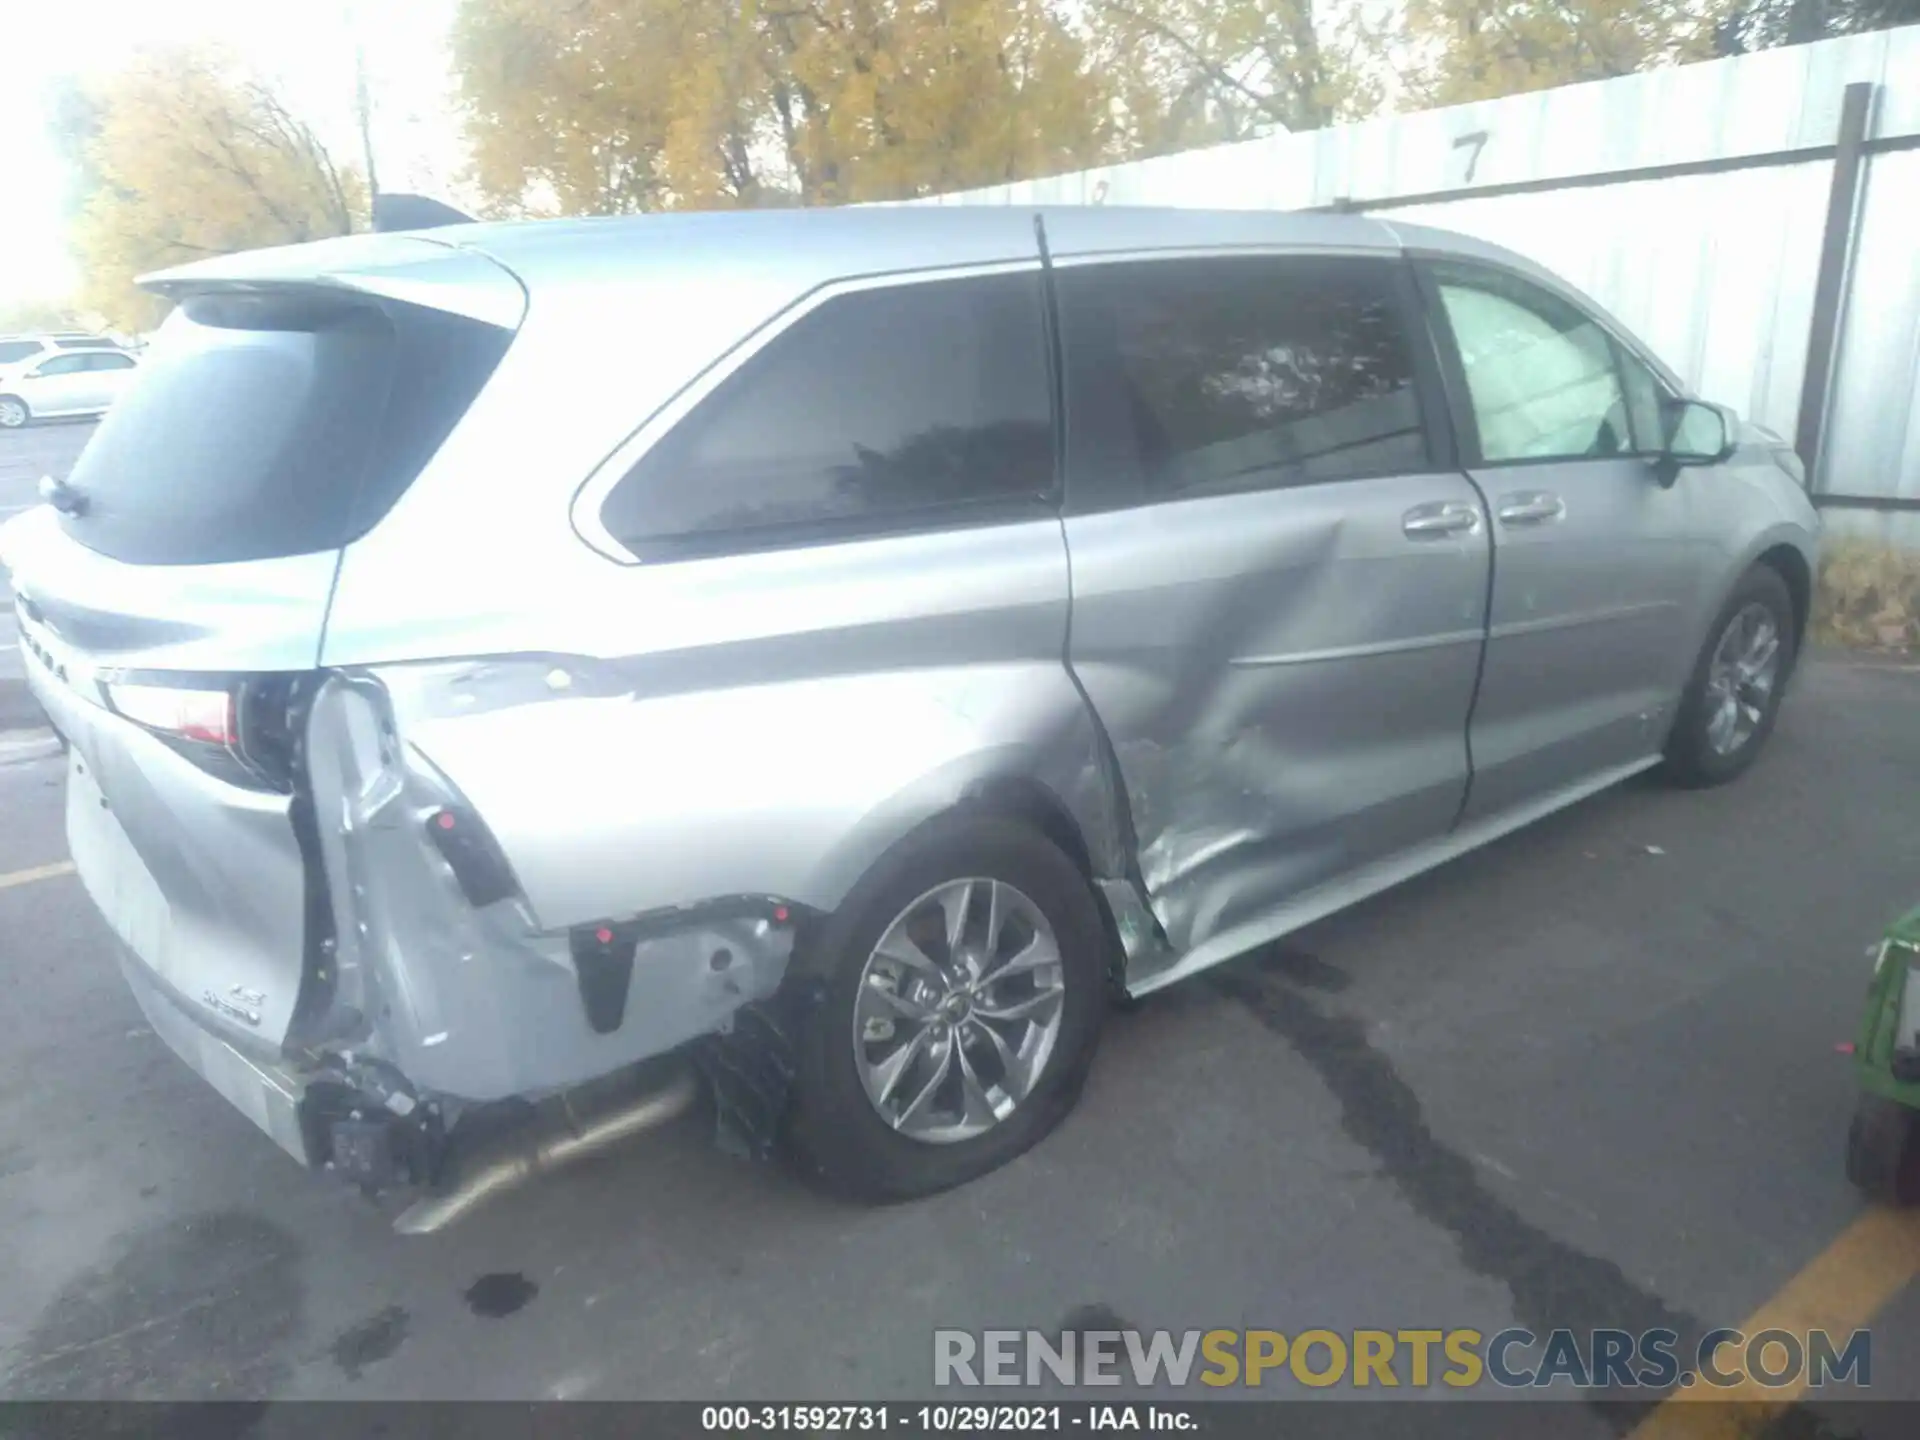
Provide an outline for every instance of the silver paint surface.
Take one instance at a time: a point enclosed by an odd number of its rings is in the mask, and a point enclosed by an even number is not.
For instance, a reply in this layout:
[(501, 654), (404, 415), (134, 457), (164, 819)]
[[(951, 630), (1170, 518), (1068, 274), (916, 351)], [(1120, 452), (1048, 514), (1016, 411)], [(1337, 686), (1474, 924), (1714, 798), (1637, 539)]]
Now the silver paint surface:
[(1175, 952), (1186, 950), (1345, 870), (1433, 838), (1452, 825), (1467, 787), (1466, 723), (1479, 658), (1489, 545), (1483, 517), (1476, 529), (1412, 541), (1402, 530), (1403, 515), (1415, 506), (1444, 501), (1479, 507), (1473, 488), (1461, 474), (1434, 474), (1188, 500), (1139, 511), (1068, 518), (1075, 587), (1071, 660), (1120, 757), (1149, 902)]
[[(30, 660), (28, 672), (108, 802), (70, 816), (82, 879), (180, 1014), (254, 1065), (275, 1062), (299, 991), (306, 876), (285, 800), (213, 780), (98, 704), (98, 668), (330, 672), (307, 721), (307, 761), (336, 936), (332, 1003), (293, 1038), (302, 1055), (347, 1049), (397, 1065), (421, 1092), (477, 1101), (562, 1089), (710, 1032), (782, 980), (787, 940), (748, 921), (698, 922), (641, 945), (622, 1026), (602, 1036), (585, 1023), (567, 930), (739, 896), (767, 896), (829, 912), (903, 835), (962, 802), (1010, 805), (1071, 829), (1119, 936), (1132, 989), (1155, 989), (1470, 848), (1652, 763), (1705, 631), (1740, 573), (1778, 545), (1812, 562), (1817, 519), (1757, 432), (1726, 465), (1684, 472), (1664, 491), (1642, 461), (1598, 461), (1399, 476), (705, 559), (637, 563), (591, 532), (598, 493), (720, 377), (828, 289), (1039, 263), (1031, 212), (931, 210), (687, 216), (446, 229), (429, 239), (378, 236), (188, 266), (175, 289), (289, 281), (360, 288), (520, 327), (491, 384), (380, 525), (342, 550), (249, 565), (132, 567), (83, 550), (41, 511), (9, 531), (16, 583), (43, 617), (22, 627), (67, 673)], [(1532, 268), (1483, 243), (1352, 217), (1047, 211), (1055, 258), (1252, 247), (1389, 254), (1403, 242)], [(425, 816), (447, 803), (470, 805), (500, 843), (522, 894), (475, 910), (425, 837)], [(1516, 527), (1495, 517), (1511, 496), (1544, 493), (1562, 503), (1546, 522)], [(612, 332), (638, 336), (616, 368), (567, 363)], [(1414, 525), (1445, 513), (1465, 529)]]

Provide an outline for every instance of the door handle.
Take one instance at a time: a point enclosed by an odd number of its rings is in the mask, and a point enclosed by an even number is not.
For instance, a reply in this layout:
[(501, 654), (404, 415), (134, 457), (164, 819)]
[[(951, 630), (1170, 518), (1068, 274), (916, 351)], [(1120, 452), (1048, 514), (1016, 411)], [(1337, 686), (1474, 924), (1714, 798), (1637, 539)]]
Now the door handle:
[(1480, 512), (1474, 505), (1458, 502), (1437, 502), (1414, 507), (1403, 515), (1402, 532), (1410, 538), (1419, 539), (1437, 538), (1476, 530), (1480, 522)]
[(1566, 512), (1565, 502), (1558, 496), (1546, 491), (1522, 491), (1501, 497), (1496, 509), (1497, 518), (1504, 524), (1511, 525), (1541, 524), (1562, 518)]

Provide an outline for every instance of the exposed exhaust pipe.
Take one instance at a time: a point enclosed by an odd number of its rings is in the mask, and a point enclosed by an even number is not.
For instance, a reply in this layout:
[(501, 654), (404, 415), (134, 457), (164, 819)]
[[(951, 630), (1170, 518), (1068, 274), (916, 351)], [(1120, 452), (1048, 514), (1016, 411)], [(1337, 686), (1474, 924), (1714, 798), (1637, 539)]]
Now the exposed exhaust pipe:
[(698, 1096), (698, 1083), (691, 1069), (682, 1068), (649, 1092), (589, 1116), (577, 1116), (564, 1104), (558, 1118), (481, 1146), (457, 1161), (457, 1173), (448, 1187), (414, 1201), (394, 1220), (394, 1231), (404, 1234), (426, 1234), (441, 1230), (491, 1199), (532, 1179), (604, 1151), (686, 1113)]

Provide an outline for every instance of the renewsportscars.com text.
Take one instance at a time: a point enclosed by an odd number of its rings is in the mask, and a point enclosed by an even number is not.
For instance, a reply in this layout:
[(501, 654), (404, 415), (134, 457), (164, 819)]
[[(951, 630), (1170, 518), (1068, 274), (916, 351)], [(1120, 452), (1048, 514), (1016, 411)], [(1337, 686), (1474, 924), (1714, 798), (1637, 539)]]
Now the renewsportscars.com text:
[(1723, 1388), (1749, 1383), (1767, 1387), (1845, 1383), (1864, 1388), (1871, 1384), (1871, 1332), (1857, 1329), (1839, 1341), (1824, 1331), (1714, 1329), (1685, 1351), (1673, 1330), (1556, 1329), (1543, 1336), (1519, 1327), (1492, 1333), (1461, 1329), (1311, 1329), (1289, 1334), (1273, 1330), (1085, 1331), (1051, 1335), (1034, 1330), (936, 1331), (933, 1337), (935, 1386), (1152, 1386), (1424, 1388), (1431, 1386), (1547, 1389), (1562, 1383), (1569, 1387), (1669, 1388), (1675, 1385)]

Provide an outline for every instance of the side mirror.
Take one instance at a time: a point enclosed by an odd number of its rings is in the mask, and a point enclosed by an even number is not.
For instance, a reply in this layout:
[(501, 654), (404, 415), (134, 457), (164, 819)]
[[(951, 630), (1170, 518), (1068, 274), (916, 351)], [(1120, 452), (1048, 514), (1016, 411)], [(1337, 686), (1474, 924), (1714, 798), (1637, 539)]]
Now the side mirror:
[(1729, 458), (1736, 448), (1739, 422), (1733, 412), (1725, 407), (1698, 400), (1680, 399), (1666, 402), (1662, 411), (1666, 442), (1656, 466), (1656, 475), (1662, 485), (1668, 488), (1674, 483), (1681, 468), (1718, 464)]

